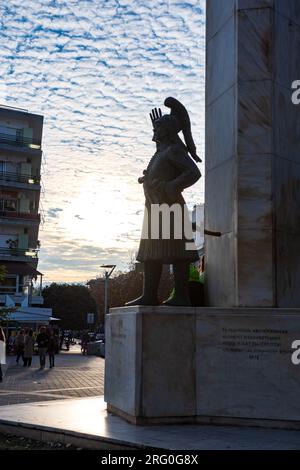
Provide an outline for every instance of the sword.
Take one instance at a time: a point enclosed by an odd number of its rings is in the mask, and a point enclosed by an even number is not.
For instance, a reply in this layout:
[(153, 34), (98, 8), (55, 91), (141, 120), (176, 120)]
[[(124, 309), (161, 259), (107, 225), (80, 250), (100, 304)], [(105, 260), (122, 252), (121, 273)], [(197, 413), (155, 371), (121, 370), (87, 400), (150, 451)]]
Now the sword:
[(204, 233), (204, 234), (210, 236), (219, 237), (223, 234), (220, 232), (213, 231), (207, 230), (205, 228)]

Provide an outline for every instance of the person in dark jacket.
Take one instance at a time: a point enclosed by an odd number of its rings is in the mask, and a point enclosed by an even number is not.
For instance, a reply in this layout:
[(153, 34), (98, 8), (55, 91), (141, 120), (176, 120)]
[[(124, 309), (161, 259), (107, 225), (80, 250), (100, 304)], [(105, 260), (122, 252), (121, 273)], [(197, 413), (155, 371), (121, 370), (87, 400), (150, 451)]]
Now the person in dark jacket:
[(6, 340), (4, 332), (1, 326), (0, 327), (0, 382), (2, 382), (3, 378), (2, 367), (1, 369), (1, 364), (5, 364), (6, 362)]
[(44, 369), (45, 366), (47, 349), (48, 349), (49, 337), (46, 332), (46, 327), (42, 326), (38, 335), (36, 340), (38, 345), (38, 351), (40, 359), (40, 369)]
[(55, 355), (57, 351), (58, 344), (58, 340), (54, 333), (53, 329), (50, 333), (48, 345), (49, 364), (49, 367), (52, 368), (56, 365), (54, 363), (55, 357)]
[(19, 360), (21, 356), (22, 358), (24, 363), (24, 331), (22, 330), (20, 330), (15, 340), (16, 356), (16, 364), (19, 364)]
[(34, 343), (33, 332), (31, 328), (26, 334), (24, 338), (24, 367), (30, 367), (32, 363), (32, 359), (34, 347)]

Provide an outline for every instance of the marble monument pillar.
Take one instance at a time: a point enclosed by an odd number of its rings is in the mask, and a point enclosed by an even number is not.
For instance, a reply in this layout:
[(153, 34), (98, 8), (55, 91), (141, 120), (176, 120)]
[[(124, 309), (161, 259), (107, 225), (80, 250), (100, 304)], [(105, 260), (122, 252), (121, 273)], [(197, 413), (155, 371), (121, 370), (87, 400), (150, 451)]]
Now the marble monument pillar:
[(222, 233), (221, 237), (206, 236), (205, 243), (207, 278), (207, 305), (215, 307), (272, 307), (291, 308), (300, 307), (300, 109), (292, 103), (292, 82), (300, 79), (300, 62), (298, 55), (300, 44), (300, 0), (207, 0), (206, 125), (206, 174), (205, 229)]

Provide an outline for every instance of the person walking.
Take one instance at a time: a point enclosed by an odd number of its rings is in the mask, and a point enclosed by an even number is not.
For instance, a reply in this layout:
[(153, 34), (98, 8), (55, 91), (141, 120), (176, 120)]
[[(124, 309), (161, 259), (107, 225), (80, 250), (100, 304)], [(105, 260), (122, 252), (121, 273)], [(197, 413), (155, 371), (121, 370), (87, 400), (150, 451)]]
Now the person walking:
[(0, 382), (4, 381), (3, 380), (2, 365), (6, 363), (5, 357), (6, 347), (5, 335), (3, 330), (1, 326), (0, 329)]
[(25, 336), (24, 341), (24, 367), (30, 367), (32, 363), (32, 359), (34, 347), (34, 343), (33, 332), (31, 328)]
[(46, 327), (42, 326), (38, 335), (37, 336), (38, 351), (40, 360), (40, 369), (44, 369), (45, 366), (47, 349), (48, 349), (49, 338), (46, 332)]
[(20, 330), (15, 340), (16, 354), (16, 361), (17, 365), (21, 356), (24, 362), (24, 331), (22, 330)]
[(49, 367), (52, 368), (55, 366), (54, 362), (55, 358), (56, 350), (57, 352), (58, 342), (57, 338), (55, 335), (53, 329), (50, 333), (48, 345), (49, 364)]
[(16, 339), (15, 335), (11, 333), (7, 341), (7, 350), (8, 354), (12, 353), (13, 355), (15, 348), (15, 339)]

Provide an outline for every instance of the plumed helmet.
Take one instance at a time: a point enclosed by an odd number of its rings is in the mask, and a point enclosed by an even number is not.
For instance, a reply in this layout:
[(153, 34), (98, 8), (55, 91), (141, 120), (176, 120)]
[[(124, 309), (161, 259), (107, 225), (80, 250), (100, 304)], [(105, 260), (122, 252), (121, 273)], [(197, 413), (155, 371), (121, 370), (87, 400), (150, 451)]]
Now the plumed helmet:
[(171, 109), (170, 116), (176, 119), (177, 125), (177, 133), (181, 131), (183, 132), (184, 139), (188, 151), (192, 157), (196, 162), (201, 162), (201, 160), (198, 156), (196, 152), (196, 147), (192, 136), (190, 119), (187, 111), (183, 104), (176, 99), (172, 97), (167, 97), (164, 103), (165, 106)]

